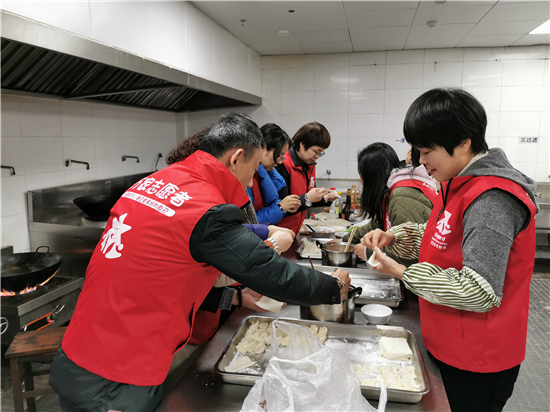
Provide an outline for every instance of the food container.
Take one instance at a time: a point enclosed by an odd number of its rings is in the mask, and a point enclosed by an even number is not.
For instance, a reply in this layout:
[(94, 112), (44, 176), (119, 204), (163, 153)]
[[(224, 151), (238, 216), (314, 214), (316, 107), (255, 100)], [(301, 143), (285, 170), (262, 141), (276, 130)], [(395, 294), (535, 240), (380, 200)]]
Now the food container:
[(369, 304), (361, 307), (361, 311), (365, 319), (369, 324), (378, 325), (382, 325), (386, 324), (389, 320), (393, 311), (387, 306), (376, 304)]
[(353, 245), (350, 245), (349, 251), (345, 252), (346, 247), (348, 243), (342, 242), (337, 242), (333, 243), (327, 243), (321, 247), (322, 264), (326, 266), (349, 267), (353, 267), (353, 268), (357, 266), (357, 257), (354, 253)]
[[(354, 364), (364, 364), (368, 360), (357, 357), (375, 358), (375, 362), (382, 365), (397, 364), (402, 366), (409, 365), (414, 367), (419, 387), (417, 391), (411, 391), (400, 389), (387, 388), (387, 397), (389, 401), (412, 403), (418, 403), (425, 394), (429, 392), (430, 386), (425, 368), (415, 337), (411, 332), (399, 327), (384, 326), (384, 327), (344, 324), (339, 323), (279, 318), (281, 320), (307, 327), (314, 325), (327, 327), (328, 332), (325, 345), (340, 352)], [(275, 318), (256, 316), (251, 316), (244, 319), (234, 335), (220, 356), (214, 367), (214, 371), (219, 374), (224, 382), (242, 385), (253, 386), (257, 380), (261, 378), (269, 362), (269, 355), (265, 352), (260, 354), (250, 353), (245, 354), (256, 364), (249, 368), (236, 372), (226, 372), (225, 368), (237, 357), (242, 356), (236, 348), (253, 322), (266, 322), (270, 324)], [(381, 336), (406, 338), (413, 354), (412, 359), (406, 363), (388, 360), (383, 358), (379, 355), (379, 341)], [(360, 385), (361, 392), (366, 398), (378, 400), (380, 393), (380, 388)]]
[(308, 234), (313, 238), (332, 238), (334, 237), (335, 229), (329, 227), (325, 227), (321, 226), (322, 227), (311, 227), (316, 231), (314, 232), (309, 231)]
[(307, 306), (300, 306), (300, 319), (315, 320), (329, 322), (335, 322), (347, 324), (354, 324), (355, 304), (355, 298), (362, 294), (362, 288), (351, 286), (348, 295), (348, 300), (344, 301), (339, 304), (330, 305), (330, 304)]
[[(362, 294), (355, 298), (355, 305), (362, 305), (376, 303), (391, 307), (398, 307), (404, 296), (402, 286), (400, 282), (397, 278), (377, 272), (369, 268), (347, 268), (344, 270), (348, 271), (353, 285), (362, 287)], [(338, 267), (314, 264), (314, 269), (330, 275)], [(304, 266), (310, 266), (309, 260), (299, 261), (295, 262)], [(307, 259), (307, 255), (303, 256)], [(312, 259), (315, 256), (311, 255)]]

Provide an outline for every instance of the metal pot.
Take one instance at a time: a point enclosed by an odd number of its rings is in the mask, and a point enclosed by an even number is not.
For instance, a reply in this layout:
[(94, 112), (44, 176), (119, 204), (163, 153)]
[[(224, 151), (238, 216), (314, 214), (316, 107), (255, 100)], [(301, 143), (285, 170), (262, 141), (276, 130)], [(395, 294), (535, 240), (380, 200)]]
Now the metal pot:
[(357, 257), (354, 253), (354, 250), (352, 246), (350, 246), (350, 250), (347, 252), (344, 251), (348, 243), (344, 242), (336, 242), (334, 243), (327, 243), (321, 246), (322, 264), (326, 266), (349, 267), (357, 267)]
[(361, 295), (362, 291), (362, 287), (356, 287), (350, 286), (350, 289), (348, 293), (348, 299), (339, 304), (329, 305), (330, 304), (307, 306), (300, 306), (300, 319), (325, 321), (330, 322), (335, 322), (347, 324), (353, 324), (354, 322), (355, 305), (354, 298)]
[[(40, 285), (54, 275), (58, 269), (63, 259), (62, 255), (55, 253), (49, 253), (49, 247), (45, 246), (41, 246), (33, 253), (21, 253), (1, 256), (1, 274), (2, 288), (14, 292), (19, 292), (25, 289)], [(39, 253), (38, 250), (44, 247), (48, 247), (48, 253)]]
[(110, 216), (110, 211), (123, 193), (114, 193), (112, 194), (101, 194), (84, 196), (73, 199), (73, 203), (81, 209), (87, 219), (95, 221), (107, 221)]
[(332, 238), (334, 237), (335, 229), (334, 229), (330, 227), (312, 227), (313, 230), (314, 228), (314, 232), (310, 231), (309, 232), (308, 234), (313, 238)]

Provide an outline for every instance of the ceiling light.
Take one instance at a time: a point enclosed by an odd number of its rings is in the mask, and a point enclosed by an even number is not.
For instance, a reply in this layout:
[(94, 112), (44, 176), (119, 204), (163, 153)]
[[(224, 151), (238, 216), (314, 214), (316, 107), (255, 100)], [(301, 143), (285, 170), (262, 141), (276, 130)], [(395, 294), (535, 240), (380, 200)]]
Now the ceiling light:
[(550, 34), (550, 20), (547, 21), (536, 28), (529, 33), (530, 34)]
[(436, 4), (443, 4), (447, 2), (447, 0), (437, 0), (433, 2)]
[(283, 37), (288, 35), (289, 33), (289, 31), (287, 30), (279, 30), (278, 32), (279, 36), (283, 36)]
[(438, 21), (429, 21), (428, 20), (427, 25), (429, 28), (434, 28), (438, 26)]

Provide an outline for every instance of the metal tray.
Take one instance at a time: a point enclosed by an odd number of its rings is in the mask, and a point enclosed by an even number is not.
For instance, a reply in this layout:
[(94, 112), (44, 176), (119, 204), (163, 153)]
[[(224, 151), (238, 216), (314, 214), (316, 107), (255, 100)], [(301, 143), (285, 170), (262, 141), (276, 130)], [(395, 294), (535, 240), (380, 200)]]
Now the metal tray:
[[(381, 304), (391, 307), (398, 307), (404, 296), (402, 286), (399, 280), (391, 276), (379, 273), (371, 269), (363, 268), (340, 268), (349, 272), (352, 286), (363, 287), (362, 295), (355, 298), (355, 303), (361, 305), (374, 303)], [(314, 265), (315, 269), (324, 273), (330, 274), (340, 267), (320, 265)], [(295, 263), (306, 266), (310, 266), (309, 261), (301, 262), (299, 261)]]
[[(298, 246), (297, 252), (300, 256), (301, 257), (305, 259), (308, 259), (308, 257), (311, 257), (311, 259), (322, 259), (322, 255), (320, 250), (319, 249), (317, 253), (304, 253), (303, 250), (305, 248), (304, 243), (300, 243), (299, 248)], [(309, 265), (309, 260), (308, 262), (308, 267)], [(308, 240), (306, 241), (309, 241), (309, 237)]]
[[(359, 350), (366, 348), (370, 344), (372, 345), (370, 350), (365, 349), (365, 356), (378, 356), (375, 362), (381, 364), (393, 364), (401, 366), (414, 366), (420, 389), (416, 391), (409, 391), (397, 389), (387, 388), (388, 401), (411, 403), (417, 403), (430, 389), (428, 378), (414, 335), (410, 332), (400, 327), (351, 325), (337, 323), (279, 318), (277, 319), (308, 327), (314, 324), (328, 328), (326, 345), (338, 351), (349, 359), (353, 363), (366, 363), (352, 356), (362, 356)], [(229, 365), (236, 356), (240, 356), (236, 349), (236, 345), (241, 341), (251, 324), (256, 321), (269, 324), (278, 318), (255, 316), (245, 318), (215, 364), (214, 369), (221, 377), (224, 382), (242, 385), (253, 386), (256, 381), (261, 378), (267, 366), (269, 360), (265, 353), (259, 354), (245, 354), (257, 365), (235, 373), (225, 372), (225, 367)], [(380, 357), (378, 353), (378, 341), (381, 336), (406, 338), (414, 357), (408, 362), (391, 361)], [(380, 393), (380, 388), (361, 385), (361, 392), (366, 398), (378, 400)]]

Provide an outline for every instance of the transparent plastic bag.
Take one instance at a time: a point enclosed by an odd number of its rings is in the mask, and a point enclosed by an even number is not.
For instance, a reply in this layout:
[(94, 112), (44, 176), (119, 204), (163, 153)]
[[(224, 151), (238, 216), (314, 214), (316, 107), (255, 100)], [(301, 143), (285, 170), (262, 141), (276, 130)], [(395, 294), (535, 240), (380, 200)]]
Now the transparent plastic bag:
[[(373, 408), (361, 394), (358, 378), (349, 360), (339, 353), (325, 346), (305, 327), (275, 319), (270, 326), (273, 328), (272, 341), (268, 356), (272, 356), (262, 378), (256, 382), (245, 399), (241, 412), (308, 411), (385, 411), (386, 391), (381, 381), (381, 396), (378, 409)], [(288, 334), (291, 339), (287, 347), (279, 347), (277, 343), (276, 327)]]

